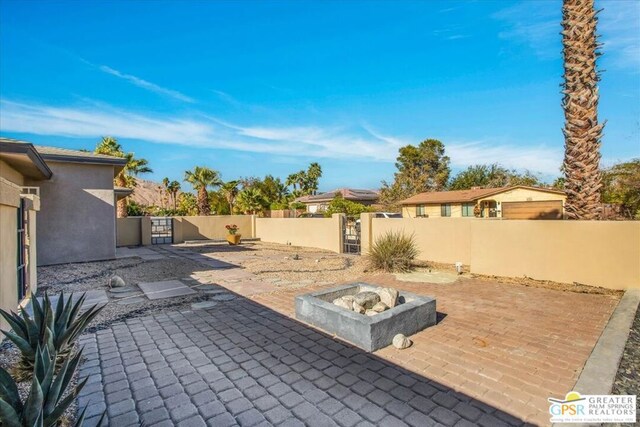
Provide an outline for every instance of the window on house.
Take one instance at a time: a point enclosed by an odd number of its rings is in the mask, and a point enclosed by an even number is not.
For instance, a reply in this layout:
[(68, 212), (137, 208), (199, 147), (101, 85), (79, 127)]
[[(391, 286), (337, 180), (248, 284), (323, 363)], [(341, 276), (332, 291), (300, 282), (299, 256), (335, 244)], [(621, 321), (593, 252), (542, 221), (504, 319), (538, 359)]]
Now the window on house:
[(451, 215), (451, 204), (441, 204), (441, 216), (444, 217), (450, 217)]
[(417, 205), (416, 208), (416, 216), (418, 217), (422, 217), (426, 216), (425, 205)]
[(465, 217), (473, 217), (474, 215), (474, 210), (475, 204), (473, 203), (463, 203), (462, 206), (462, 216)]

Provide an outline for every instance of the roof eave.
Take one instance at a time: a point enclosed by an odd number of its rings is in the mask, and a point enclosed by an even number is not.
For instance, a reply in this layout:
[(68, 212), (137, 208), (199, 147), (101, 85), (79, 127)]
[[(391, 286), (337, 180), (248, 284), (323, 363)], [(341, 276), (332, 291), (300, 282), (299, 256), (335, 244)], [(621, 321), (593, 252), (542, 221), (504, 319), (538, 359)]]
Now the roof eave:
[(9, 153), (24, 154), (30, 159), (42, 175), (41, 178), (49, 180), (53, 175), (53, 173), (47, 164), (45, 160), (35, 148), (33, 144), (29, 143), (16, 143), (0, 141), (0, 151)]

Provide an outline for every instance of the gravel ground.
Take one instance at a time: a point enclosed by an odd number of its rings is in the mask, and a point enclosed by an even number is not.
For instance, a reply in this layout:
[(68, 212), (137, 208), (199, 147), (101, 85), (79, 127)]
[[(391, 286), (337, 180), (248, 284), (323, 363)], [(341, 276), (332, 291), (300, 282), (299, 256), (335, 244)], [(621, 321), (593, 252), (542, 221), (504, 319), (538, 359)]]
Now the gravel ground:
[(640, 415), (640, 307), (636, 313), (635, 319), (632, 326), (613, 385), (612, 394), (619, 395), (634, 395), (638, 396), (636, 413)]
[(337, 283), (349, 280), (362, 275), (367, 272), (367, 262), (365, 257), (346, 254), (340, 254), (317, 249), (261, 242), (247, 242), (236, 247), (223, 243), (213, 243), (184, 245), (190, 250), (204, 254), (209, 254), (214, 257), (243, 267), (256, 275), (261, 279), (278, 279), (295, 284), (302, 282), (328, 282)]

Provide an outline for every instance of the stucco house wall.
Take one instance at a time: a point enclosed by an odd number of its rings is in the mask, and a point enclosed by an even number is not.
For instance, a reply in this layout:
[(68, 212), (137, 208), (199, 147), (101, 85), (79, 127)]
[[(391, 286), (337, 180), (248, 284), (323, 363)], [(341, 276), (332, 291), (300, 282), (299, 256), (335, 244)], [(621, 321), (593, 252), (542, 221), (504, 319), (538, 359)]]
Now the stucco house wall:
[(63, 263), (103, 260), (115, 258), (116, 237), (115, 218), (115, 199), (113, 185), (114, 169), (113, 165), (87, 164), (46, 160), (53, 173), (52, 179), (45, 181), (26, 181), (25, 186), (39, 186), (42, 211), (37, 221), (38, 245), (37, 249), (39, 265), (47, 265)]

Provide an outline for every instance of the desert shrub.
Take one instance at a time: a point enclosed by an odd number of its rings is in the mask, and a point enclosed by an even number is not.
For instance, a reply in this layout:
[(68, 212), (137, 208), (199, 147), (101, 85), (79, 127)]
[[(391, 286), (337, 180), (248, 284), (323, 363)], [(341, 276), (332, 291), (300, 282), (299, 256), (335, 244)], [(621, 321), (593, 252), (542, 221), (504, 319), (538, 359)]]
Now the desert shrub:
[(57, 358), (56, 365), (60, 366), (72, 353), (77, 338), (105, 306), (95, 305), (80, 313), (86, 295), (84, 294), (73, 303), (72, 294), (65, 301), (65, 294), (61, 293), (55, 308), (52, 304), (46, 292), (42, 304), (33, 294), (30, 301), (33, 306), (33, 316), (30, 316), (26, 310), (21, 310), (20, 314), (5, 311), (0, 308), (0, 314), (9, 324), (14, 331), (0, 330), (21, 352), (21, 357), (16, 369), (16, 376), (21, 380), (29, 377), (34, 369), (38, 348), (46, 349), (48, 354), (55, 354)]
[(368, 255), (371, 266), (376, 269), (388, 272), (403, 272), (411, 270), (413, 261), (419, 253), (413, 235), (407, 235), (400, 231), (389, 231), (375, 240)]

